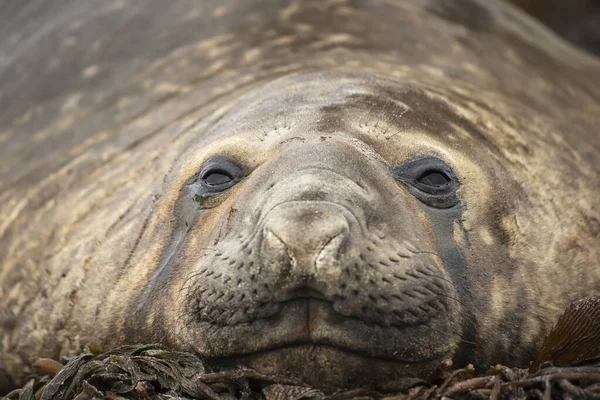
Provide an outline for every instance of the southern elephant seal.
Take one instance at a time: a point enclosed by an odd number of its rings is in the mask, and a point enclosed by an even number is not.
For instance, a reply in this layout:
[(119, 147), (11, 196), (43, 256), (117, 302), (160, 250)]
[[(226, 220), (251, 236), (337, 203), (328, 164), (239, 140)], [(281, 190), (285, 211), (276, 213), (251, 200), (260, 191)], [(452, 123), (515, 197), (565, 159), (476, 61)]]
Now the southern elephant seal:
[(124, 343), (153, 342), (190, 350), (212, 359), (241, 362), (265, 372), (292, 373), (325, 390), (357, 386), (393, 389), (401, 377), (428, 377), (443, 359), (485, 366), (492, 362), (526, 366), (565, 305), (600, 289), (600, 176), (600, 61), (577, 50), (508, 4), (486, 0), (159, 1), (72, 1), (61, 2), (12, 2), (4, 4), (0, 18), (0, 159), (0, 251), (1, 387), (6, 388), (22, 382), (30, 357), (75, 353), (86, 343), (106, 348)]

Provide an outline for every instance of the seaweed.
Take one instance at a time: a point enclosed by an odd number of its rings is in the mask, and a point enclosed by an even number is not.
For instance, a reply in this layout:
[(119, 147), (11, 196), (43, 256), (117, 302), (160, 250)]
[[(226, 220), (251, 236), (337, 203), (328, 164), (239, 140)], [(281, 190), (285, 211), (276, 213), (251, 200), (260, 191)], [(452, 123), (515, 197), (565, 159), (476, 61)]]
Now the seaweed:
[(437, 380), (429, 383), (419, 383), (402, 393), (380, 393), (366, 389), (346, 390), (327, 395), (319, 390), (303, 385), (299, 379), (278, 375), (268, 375), (240, 366), (229, 370), (210, 365), (194, 354), (181, 351), (171, 351), (159, 345), (124, 346), (103, 353), (94, 348), (86, 348), (82, 354), (66, 359), (61, 363), (47, 359), (39, 359), (34, 364), (41, 374), (30, 379), (23, 387), (8, 394), (4, 399), (17, 400), (81, 400), (104, 399), (116, 400), (129, 399), (198, 399), (333, 400), (353, 400), (386, 399), (390, 400), (477, 399), (600, 399), (600, 361), (593, 362), (589, 365), (568, 366), (558, 367), (546, 362), (536, 372), (497, 365), (480, 376), (474, 376), (475, 370), (471, 364), (465, 368), (450, 370), (450, 363), (441, 364)]

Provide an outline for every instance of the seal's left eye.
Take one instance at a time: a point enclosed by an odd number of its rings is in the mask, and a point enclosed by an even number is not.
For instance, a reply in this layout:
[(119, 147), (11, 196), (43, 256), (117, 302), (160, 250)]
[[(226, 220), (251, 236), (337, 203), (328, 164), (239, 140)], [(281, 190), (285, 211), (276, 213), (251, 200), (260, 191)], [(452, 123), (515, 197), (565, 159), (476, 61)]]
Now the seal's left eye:
[(400, 182), (404, 183), (409, 191), (416, 197), (424, 203), (435, 208), (448, 208), (452, 207), (458, 203), (458, 198), (456, 194), (459, 186), (459, 182), (449, 166), (443, 161), (434, 157), (419, 157), (421, 158), (412, 159), (392, 168), (393, 174)]
[(426, 171), (418, 180), (422, 183), (431, 186), (442, 186), (447, 184), (450, 182), (450, 178), (443, 172), (439, 171)]
[(420, 189), (430, 193), (434, 194), (445, 191), (452, 180), (444, 171), (438, 170), (427, 170), (417, 178), (415, 183)]

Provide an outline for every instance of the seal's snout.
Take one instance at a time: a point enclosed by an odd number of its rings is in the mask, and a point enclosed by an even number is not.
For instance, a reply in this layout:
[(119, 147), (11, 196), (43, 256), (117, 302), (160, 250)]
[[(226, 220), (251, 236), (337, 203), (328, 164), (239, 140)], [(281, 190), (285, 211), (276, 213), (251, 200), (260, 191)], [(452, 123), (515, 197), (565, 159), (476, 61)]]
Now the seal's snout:
[(274, 272), (280, 275), (280, 281), (284, 284), (303, 284), (309, 282), (327, 282), (336, 281), (341, 273), (340, 260), (347, 242), (350, 231), (349, 222), (341, 206), (325, 202), (299, 202), (293, 201), (282, 204), (271, 211), (263, 230), (263, 244), (262, 248), (264, 259), (270, 260)]

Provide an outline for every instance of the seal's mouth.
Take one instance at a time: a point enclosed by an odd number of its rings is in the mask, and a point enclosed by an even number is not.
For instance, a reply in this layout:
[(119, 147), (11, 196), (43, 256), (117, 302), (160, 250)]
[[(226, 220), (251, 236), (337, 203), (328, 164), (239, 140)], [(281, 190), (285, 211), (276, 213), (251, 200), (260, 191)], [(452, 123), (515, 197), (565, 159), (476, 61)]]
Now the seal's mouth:
[(379, 391), (401, 391), (411, 386), (415, 383), (433, 377), (445, 357), (434, 357), (417, 360), (407, 360), (390, 357), (386, 358), (370, 357), (354, 349), (316, 342), (279, 344), (263, 351), (226, 358), (213, 359), (212, 363), (224, 365), (244, 365), (267, 374), (274, 374), (299, 378), (305, 383), (326, 392), (333, 392), (342, 388), (373, 388)]
[(309, 348), (314, 351), (315, 350), (328, 349), (345, 353), (368, 359), (375, 359), (385, 361), (389, 361), (402, 364), (420, 364), (441, 361), (447, 358), (445, 354), (430, 357), (417, 360), (409, 360), (396, 358), (391, 355), (387, 357), (373, 357), (351, 348), (332, 345), (328, 343), (314, 342), (298, 342), (296, 343), (290, 343), (280, 344), (251, 353), (242, 353), (226, 357), (213, 357), (212, 359), (216, 361), (221, 361), (247, 359), (249, 360), (267, 355), (271, 353), (289, 350), (295, 350)]
[(368, 323), (358, 318), (345, 316), (335, 311), (332, 301), (323, 298), (314, 292), (302, 289), (295, 294), (301, 295), (277, 304), (278, 310), (272, 316), (230, 326), (205, 326), (209, 322), (200, 322), (200, 330), (214, 332), (214, 337), (218, 336), (225, 339), (217, 342), (203, 341), (198, 351), (205, 356), (219, 360), (251, 358), (275, 352), (310, 347), (328, 349), (350, 354), (360, 357), (383, 360), (404, 364), (418, 364), (427, 363), (446, 358), (455, 350), (454, 344), (448, 342), (448, 333), (452, 328), (447, 320), (441, 318), (429, 321), (425, 324), (401, 328)]

